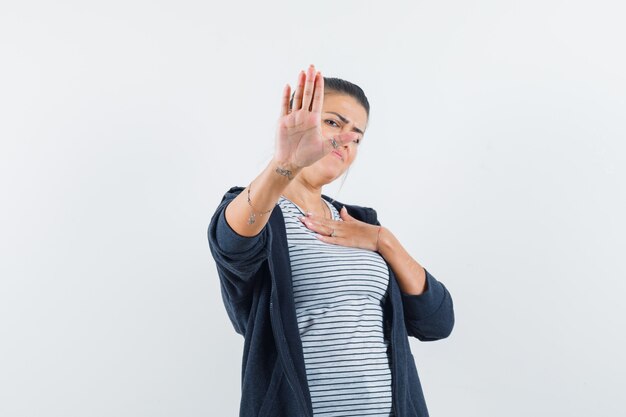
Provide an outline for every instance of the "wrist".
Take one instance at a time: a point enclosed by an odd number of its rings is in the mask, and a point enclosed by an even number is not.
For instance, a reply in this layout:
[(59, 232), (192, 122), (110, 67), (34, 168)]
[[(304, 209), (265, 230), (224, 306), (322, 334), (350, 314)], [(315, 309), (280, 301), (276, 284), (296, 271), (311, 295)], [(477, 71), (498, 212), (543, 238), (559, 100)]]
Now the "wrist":
[(283, 161), (273, 158), (271, 164), (272, 170), (274, 174), (279, 175), (286, 178), (290, 180), (294, 179), (299, 173), (302, 169), (301, 167), (297, 167), (296, 165), (292, 163), (287, 161)]
[(384, 257), (385, 253), (389, 253), (390, 250), (393, 250), (392, 245), (393, 247), (393, 236), (389, 230), (383, 226), (379, 226), (377, 238), (377, 251)]
[(382, 226), (375, 226), (374, 232), (375, 236), (374, 251), (379, 252), (380, 252), (380, 236), (382, 228)]

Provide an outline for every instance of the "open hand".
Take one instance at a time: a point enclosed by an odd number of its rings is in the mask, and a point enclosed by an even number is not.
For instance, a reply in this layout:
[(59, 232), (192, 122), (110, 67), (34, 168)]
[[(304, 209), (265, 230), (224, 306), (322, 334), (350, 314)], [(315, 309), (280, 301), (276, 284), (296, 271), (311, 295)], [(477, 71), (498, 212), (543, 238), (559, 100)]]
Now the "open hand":
[(298, 77), (298, 83), (295, 93), (292, 106), (290, 107), (291, 86), (287, 85), (283, 92), (281, 114), (278, 124), (274, 159), (283, 165), (297, 171), (312, 164), (333, 150), (333, 139), (336, 146), (340, 146), (358, 138), (357, 133), (349, 132), (336, 135), (332, 138), (324, 138), (322, 134), (321, 120), (324, 92), (324, 79), (320, 72), (312, 65), (305, 72), (301, 71)]
[(349, 215), (345, 207), (340, 210), (341, 220), (331, 220), (311, 214), (305, 216), (300, 218), (307, 228), (317, 233), (316, 237), (321, 240), (328, 243), (376, 251), (378, 250), (378, 241), (380, 226), (372, 225), (358, 220)]

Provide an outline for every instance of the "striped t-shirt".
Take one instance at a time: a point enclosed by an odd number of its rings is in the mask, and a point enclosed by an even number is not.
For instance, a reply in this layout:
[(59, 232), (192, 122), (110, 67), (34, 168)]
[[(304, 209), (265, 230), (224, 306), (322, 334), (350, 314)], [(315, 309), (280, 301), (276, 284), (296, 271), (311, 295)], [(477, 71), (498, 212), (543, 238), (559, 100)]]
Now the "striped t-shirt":
[[(281, 197), (279, 203), (285, 219), (292, 273), (294, 299), (308, 382), (315, 417), (353, 416), (386, 417), (392, 416), (391, 364), (387, 350), (389, 343), (384, 336), (382, 305), (386, 296), (389, 277), (387, 265), (379, 254), (372, 251), (325, 243), (315, 238), (314, 234), (298, 218), (304, 215), (302, 210), (288, 199)], [(340, 220), (339, 212), (330, 204), (325, 201), (335, 220)]]

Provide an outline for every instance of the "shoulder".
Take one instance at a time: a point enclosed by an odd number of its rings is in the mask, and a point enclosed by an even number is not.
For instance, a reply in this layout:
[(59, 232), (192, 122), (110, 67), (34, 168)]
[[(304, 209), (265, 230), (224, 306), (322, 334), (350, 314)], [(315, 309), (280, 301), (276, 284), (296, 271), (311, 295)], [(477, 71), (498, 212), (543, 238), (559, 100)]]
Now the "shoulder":
[(222, 199), (222, 202), (226, 200), (231, 200), (238, 196), (245, 188), (246, 187), (237, 186), (233, 186), (227, 191), (225, 193)]
[(379, 224), (376, 210), (372, 208), (364, 206), (351, 204), (345, 204), (331, 198), (327, 196), (323, 195), (323, 198), (330, 202), (338, 211), (345, 206), (349, 214), (353, 217), (361, 221), (371, 224)]

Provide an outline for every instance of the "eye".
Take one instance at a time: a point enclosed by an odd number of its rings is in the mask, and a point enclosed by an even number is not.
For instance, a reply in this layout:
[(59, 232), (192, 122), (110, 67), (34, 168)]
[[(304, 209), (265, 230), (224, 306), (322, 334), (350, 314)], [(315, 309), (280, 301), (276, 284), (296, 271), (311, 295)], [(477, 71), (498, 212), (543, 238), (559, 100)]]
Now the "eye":
[(361, 138), (356, 138), (358, 139), (353, 140), (354, 143), (358, 145), (360, 144), (361, 140)]
[(326, 121), (325, 119), (325, 123), (326, 123), (331, 126), (335, 127), (339, 127), (340, 126), (336, 123), (337, 122), (331, 119), (327, 119)]

